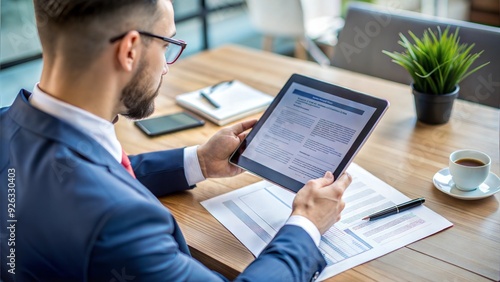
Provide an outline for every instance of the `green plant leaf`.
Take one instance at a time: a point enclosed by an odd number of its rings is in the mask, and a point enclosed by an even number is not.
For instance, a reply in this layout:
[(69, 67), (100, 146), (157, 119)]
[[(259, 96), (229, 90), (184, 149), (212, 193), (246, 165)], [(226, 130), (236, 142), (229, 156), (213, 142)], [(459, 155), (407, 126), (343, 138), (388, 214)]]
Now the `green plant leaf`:
[(390, 57), (392, 61), (406, 69), (413, 79), (415, 88), (421, 92), (437, 94), (444, 94), (453, 91), (456, 85), (471, 74), (489, 64), (488, 62), (472, 68), (474, 63), (483, 52), (472, 53), (475, 44), (460, 43), (459, 28), (457, 28), (452, 32), (449, 25), (443, 31), (438, 25), (435, 32), (430, 27), (424, 31), (421, 37), (417, 37), (412, 31), (408, 31), (409, 37), (399, 33), (400, 39), (397, 43), (402, 46), (405, 51), (401, 53), (391, 52), (384, 50), (382, 52)]
[(460, 82), (471, 74), (475, 72), (485, 66), (489, 64), (491, 62), (487, 62), (479, 66), (468, 72), (461, 77), (459, 82)]

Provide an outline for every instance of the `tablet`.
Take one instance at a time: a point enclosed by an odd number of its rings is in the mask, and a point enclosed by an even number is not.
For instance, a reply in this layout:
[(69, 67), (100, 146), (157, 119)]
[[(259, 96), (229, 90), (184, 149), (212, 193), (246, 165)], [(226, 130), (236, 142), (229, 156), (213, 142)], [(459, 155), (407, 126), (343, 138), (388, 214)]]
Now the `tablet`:
[(296, 192), (303, 187), (308, 180), (323, 177), (326, 171), (331, 171), (336, 179), (342, 174), (369, 136), (385, 112), (389, 105), (388, 101), (324, 82), (305, 76), (293, 74), (260, 119), (239, 146), (230, 158), (231, 163), (278, 185)]

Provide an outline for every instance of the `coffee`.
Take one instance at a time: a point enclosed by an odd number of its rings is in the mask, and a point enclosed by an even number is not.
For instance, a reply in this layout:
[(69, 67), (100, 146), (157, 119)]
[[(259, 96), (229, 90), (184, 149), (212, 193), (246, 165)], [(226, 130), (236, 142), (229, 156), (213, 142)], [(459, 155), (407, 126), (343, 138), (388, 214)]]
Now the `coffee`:
[(481, 161), (476, 159), (470, 158), (464, 158), (457, 160), (454, 162), (460, 165), (468, 166), (473, 167), (483, 166), (486, 164)]
[(457, 150), (450, 154), (449, 161), (449, 171), (456, 188), (463, 191), (472, 191), (476, 189), (488, 178), (491, 162), (491, 158), (486, 154), (477, 150), (467, 149), (462, 150)]

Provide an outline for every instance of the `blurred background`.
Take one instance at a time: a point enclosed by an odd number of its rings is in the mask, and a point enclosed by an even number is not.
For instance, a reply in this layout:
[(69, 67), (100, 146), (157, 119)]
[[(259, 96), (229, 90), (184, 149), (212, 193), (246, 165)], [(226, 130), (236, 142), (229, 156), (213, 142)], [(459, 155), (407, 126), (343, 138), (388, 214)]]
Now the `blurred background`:
[[(180, 0), (174, 2), (175, 16), (177, 27), (177, 38), (187, 41), (188, 45), (181, 59), (205, 50), (228, 44), (237, 44), (313, 61), (328, 66), (331, 53), (335, 52), (336, 34), (341, 30), (346, 9), (351, 1), (342, 0)], [(41, 49), (36, 30), (32, 0), (1, 0), (0, 31), (0, 107), (10, 105), (21, 87), (31, 91), (39, 78), (42, 66)], [(430, 15), (468, 21), (500, 27), (500, 0), (373, 0), (366, 1), (393, 11), (408, 10)]]

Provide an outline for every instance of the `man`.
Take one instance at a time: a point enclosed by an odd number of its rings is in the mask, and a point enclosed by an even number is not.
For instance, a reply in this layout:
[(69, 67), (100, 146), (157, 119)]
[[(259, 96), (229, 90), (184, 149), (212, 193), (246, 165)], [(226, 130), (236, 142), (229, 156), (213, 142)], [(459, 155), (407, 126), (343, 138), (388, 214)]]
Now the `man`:
[[(170, 38), (176, 33), (171, 0), (34, 0), (38, 30), (43, 49), (44, 64), (41, 78), (32, 93), (22, 90), (11, 107), (0, 110), (1, 132), (0, 140), (1, 214), (2, 256), (1, 279), (5, 281), (124, 281), (132, 279), (139, 281), (216, 281), (224, 279), (192, 258), (179, 228), (171, 214), (155, 197), (192, 188), (198, 182), (210, 177), (225, 177), (238, 174), (242, 171), (228, 163), (228, 157), (256, 121), (246, 121), (221, 130), (206, 143), (197, 147), (143, 154), (128, 158), (123, 152), (112, 127), (119, 114), (134, 119), (150, 116), (164, 75), (168, 72), (168, 65), (176, 61), (185, 46), (183, 42)], [(317, 276), (326, 264), (317, 247), (322, 234), (337, 221), (344, 206), (342, 195), (351, 180), (347, 174), (335, 181), (328, 171), (323, 178), (309, 181), (294, 199), (292, 216), (263, 252), (237, 279), (248, 281), (308, 281)]]

